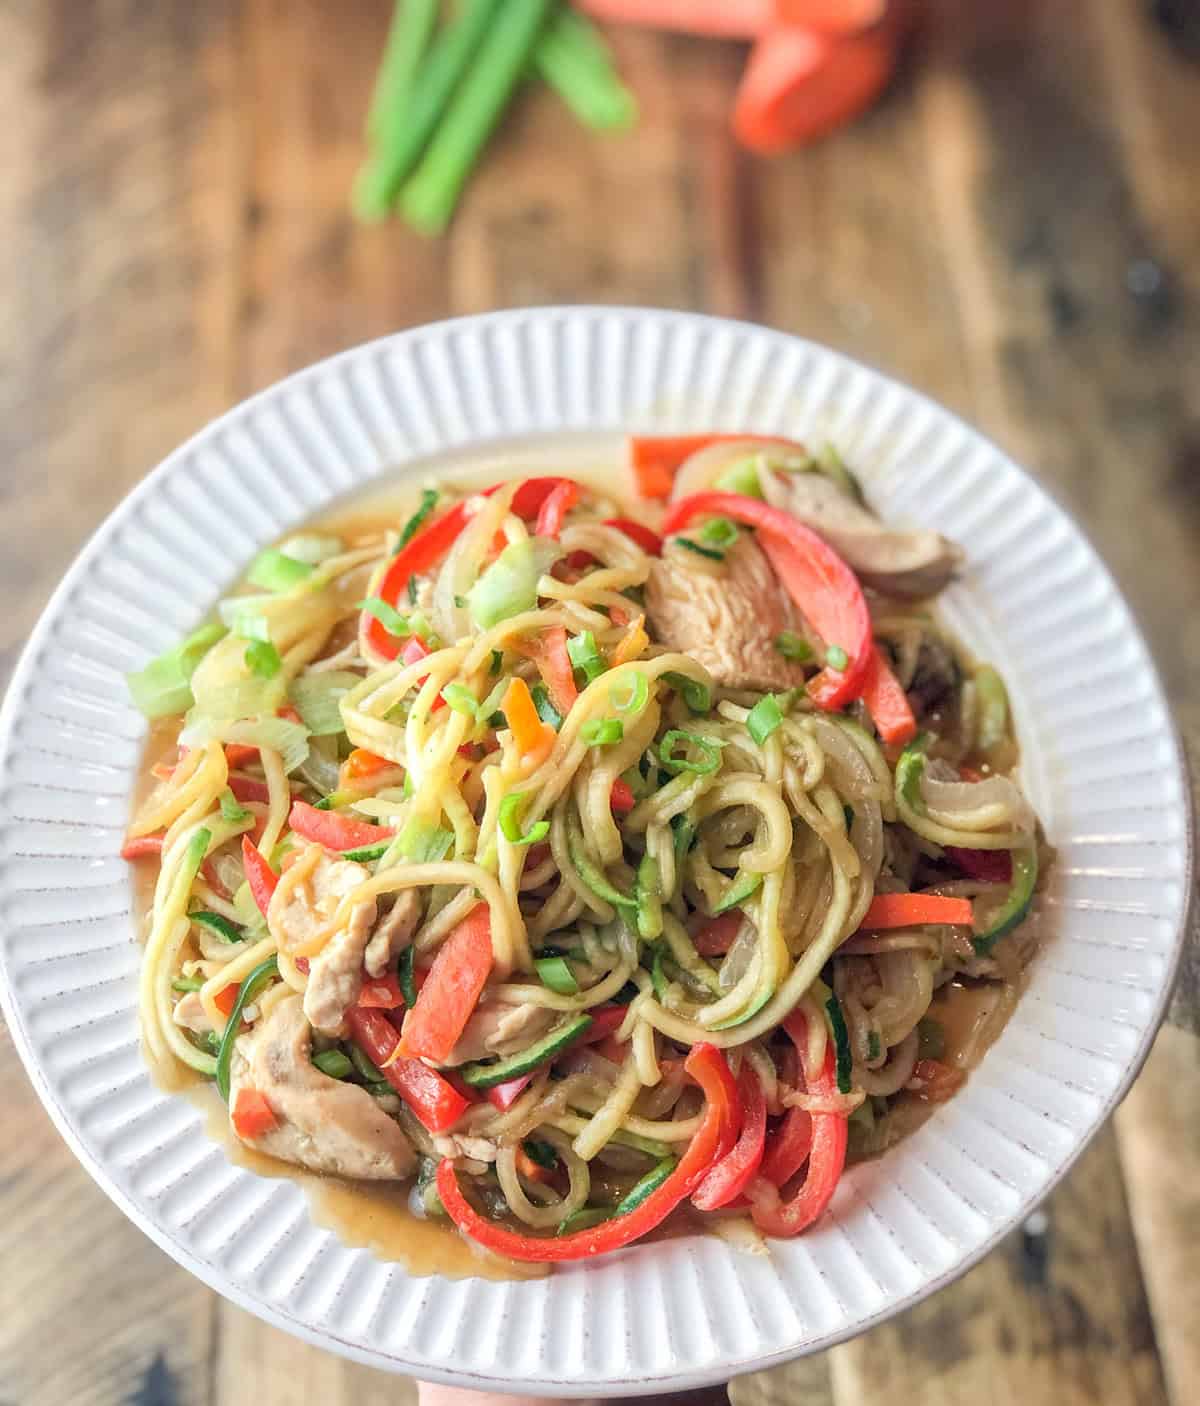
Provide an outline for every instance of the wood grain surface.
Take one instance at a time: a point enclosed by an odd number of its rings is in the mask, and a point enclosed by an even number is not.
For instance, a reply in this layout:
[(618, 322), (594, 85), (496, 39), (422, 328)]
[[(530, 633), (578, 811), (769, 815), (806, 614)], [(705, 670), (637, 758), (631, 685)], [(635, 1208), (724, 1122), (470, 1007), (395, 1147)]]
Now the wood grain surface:
[[(755, 318), (829, 343), (901, 377), (968, 416), (1028, 464), (1079, 519), (1115, 572), (1145, 627), (1187, 736), (1200, 741), (1200, 84), (1191, 7), (1179, 3), (932, 0), (894, 90), (867, 118), (819, 147), (764, 164), (730, 141), (726, 118), (742, 55), (736, 47), (622, 30), (613, 42), (643, 109), (635, 134), (595, 138), (576, 129), (549, 91), (521, 95), (447, 238), (430, 243), (399, 228), (357, 229), (346, 212), (366, 99), (387, 18), (386, 0), (0, 0), (0, 585), (0, 685), (59, 573), (106, 512), (172, 446), (237, 399), (307, 362), (372, 336), (453, 313), (559, 300), (663, 304)], [(1194, 943), (1171, 1017), (1127, 1102), (1038, 1217), (961, 1281), (908, 1314), (818, 1358), (730, 1384), (735, 1406), (855, 1406), (859, 1403), (1192, 1406), (1200, 1394), (1200, 981)], [(93, 1187), (56, 1135), (0, 1032), (0, 1406), (397, 1406), (415, 1401), (415, 1387), (306, 1347), (217, 1299), (156, 1250)]]

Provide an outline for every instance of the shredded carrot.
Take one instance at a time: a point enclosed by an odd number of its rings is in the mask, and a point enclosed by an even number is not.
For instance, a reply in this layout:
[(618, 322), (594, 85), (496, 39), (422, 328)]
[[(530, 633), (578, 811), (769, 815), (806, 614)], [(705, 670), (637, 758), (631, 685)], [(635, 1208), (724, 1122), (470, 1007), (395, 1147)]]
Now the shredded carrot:
[(505, 694), (503, 710), (519, 752), (524, 757), (535, 755), (553, 745), (555, 735), (552, 728), (541, 721), (527, 684), (521, 677), (513, 677)]
[(231, 1121), (235, 1131), (240, 1137), (253, 1139), (260, 1137), (273, 1130), (277, 1125), (276, 1116), (264, 1095), (254, 1088), (243, 1086), (236, 1091), (231, 1111)]
[(396, 765), (388, 759), (362, 748), (353, 748), (343, 765), (343, 776), (346, 781), (362, 780), (373, 776)]
[(643, 617), (639, 616), (635, 623), (612, 650), (610, 663), (615, 667), (639, 657), (649, 644), (649, 638), (644, 628)]
[(214, 1003), (224, 1016), (228, 1017), (231, 1013), (236, 1002), (239, 988), (237, 983), (231, 983), (220, 990), (214, 998)]

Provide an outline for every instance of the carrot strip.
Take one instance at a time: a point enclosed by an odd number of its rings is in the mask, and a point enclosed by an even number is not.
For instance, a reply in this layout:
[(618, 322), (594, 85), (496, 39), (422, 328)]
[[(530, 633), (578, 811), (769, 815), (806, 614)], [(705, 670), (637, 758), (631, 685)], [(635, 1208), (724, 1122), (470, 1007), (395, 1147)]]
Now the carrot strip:
[(973, 909), (970, 900), (924, 893), (885, 893), (874, 897), (860, 923), (860, 930), (872, 931), (930, 924), (972, 925)]
[(553, 744), (555, 734), (548, 724), (543, 723), (538, 714), (527, 684), (519, 677), (513, 677), (505, 694), (503, 710), (518, 749), (523, 757), (535, 755)]
[(231, 1111), (231, 1123), (239, 1137), (250, 1139), (258, 1138), (271, 1131), (277, 1126), (277, 1119), (265, 1096), (254, 1088), (243, 1086), (236, 1091)]
[(489, 908), (482, 902), (451, 932), (437, 952), (425, 983), (404, 1023), (400, 1047), (401, 1056), (444, 1062), (450, 1055), (474, 1010), (492, 967), (493, 957)]

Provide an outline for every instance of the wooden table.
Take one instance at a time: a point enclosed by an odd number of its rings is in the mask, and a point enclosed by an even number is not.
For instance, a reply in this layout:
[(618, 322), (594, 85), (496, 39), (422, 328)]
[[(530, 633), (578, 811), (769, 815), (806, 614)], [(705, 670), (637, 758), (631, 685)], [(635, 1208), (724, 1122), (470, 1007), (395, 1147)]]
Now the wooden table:
[[(894, 90), (871, 116), (819, 148), (767, 164), (748, 159), (730, 144), (725, 121), (741, 57), (736, 47), (621, 32), (615, 42), (644, 110), (636, 136), (596, 140), (573, 127), (548, 92), (530, 92), (509, 119), (449, 238), (429, 244), (397, 227), (357, 230), (345, 213), (366, 96), (386, 17), (386, 0), (6, 0), (0, 7), (0, 228), (5, 290), (0, 333), (0, 680), (6, 676), (51, 586), (94, 525), (169, 448), (237, 399), (297, 367), (360, 340), (450, 313), (564, 300), (668, 304), (754, 318), (822, 340), (898, 375), (970, 417), (1032, 467), (1080, 519), (1114, 569), (1145, 626), (1186, 730), (1200, 739), (1200, 207), (1200, 72), (1140, 0), (942, 0)], [(1192, 1405), (1200, 1389), (1200, 1049), (1200, 988), (1192, 966), (1140, 1082), (1035, 1224), (929, 1303), (824, 1356), (732, 1385), (734, 1402), (1087, 1403)], [(372, 1406), (413, 1400), (413, 1387), (298, 1344), (221, 1301), (162, 1256), (93, 1187), (57, 1137), (0, 1035), (0, 1403), (4, 1406), (285, 1406)]]

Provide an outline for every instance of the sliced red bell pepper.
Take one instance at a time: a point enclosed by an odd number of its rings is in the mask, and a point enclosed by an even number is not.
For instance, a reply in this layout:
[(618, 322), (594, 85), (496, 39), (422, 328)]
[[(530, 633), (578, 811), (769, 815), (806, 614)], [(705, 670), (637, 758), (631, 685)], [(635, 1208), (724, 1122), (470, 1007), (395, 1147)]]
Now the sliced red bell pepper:
[(471, 1102), (443, 1076), (417, 1059), (393, 1058), (400, 1038), (394, 1026), (381, 1011), (356, 1007), (347, 1012), (347, 1019), (354, 1038), (428, 1130), (435, 1133), (444, 1132), (458, 1120)]
[(401, 1047), (403, 1056), (442, 1062), (449, 1057), (476, 1006), (493, 964), (490, 911), (486, 903), (480, 903), (451, 931), (438, 950), (423, 988), (404, 1022)]
[(134, 861), (147, 857), (161, 857), (164, 844), (164, 836), (160, 834), (143, 836), (126, 840), (120, 852), (120, 857), (127, 861)]
[(712, 1167), (692, 1195), (692, 1202), (699, 1209), (705, 1211), (715, 1210), (737, 1200), (757, 1174), (763, 1157), (766, 1131), (766, 1102), (762, 1085), (748, 1061), (743, 1066), (737, 1082), (742, 1123), (738, 1139), (730, 1151)]
[(703, 1088), (707, 1099), (703, 1120), (682, 1158), (666, 1180), (633, 1211), (570, 1235), (540, 1238), (511, 1230), (479, 1214), (463, 1194), (453, 1163), (449, 1159), (441, 1161), (437, 1174), (437, 1187), (447, 1213), (463, 1233), (494, 1252), (523, 1262), (552, 1262), (590, 1258), (628, 1245), (659, 1225), (692, 1192), (726, 1147), (723, 1138), (724, 1129), (733, 1122), (736, 1087), (722, 1053), (707, 1043), (692, 1047), (684, 1067)]
[(619, 530), (652, 556), (661, 556), (663, 543), (661, 537), (650, 528), (643, 524), (629, 519), (616, 518), (605, 520), (604, 524)]
[(333, 811), (320, 810), (305, 802), (297, 800), (293, 803), (289, 817), (289, 826), (297, 835), (335, 851), (352, 850), (378, 844), (394, 837), (394, 829), (356, 820)]
[[(797, 1173), (808, 1158), (812, 1142), (812, 1119), (807, 1110), (797, 1107), (787, 1108), (778, 1125), (768, 1133), (760, 1175), (776, 1187), (781, 1187)], [(797, 1081), (800, 1064), (797, 1050), (790, 1046), (784, 1054), (780, 1070), (780, 1078), (793, 1086)]]
[(985, 882), (1010, 883), (1012, 879), (1012, 856), (1009, 850), (982, 850), (949, 846), (944, 849), (945, 856), (968, 876)]
[(719, 915), (704, 924), (693, 936), (693, 944), (700, 955), (706, 957), (724, 955), (731, 948), (741, 926), (743, 915), (741, 910), (735, 908)]
[(278, 1120), (268, 1101), (262, 1093), (250, 1086), (240, 1086), (236, 1092), (231, 1107), (231, 1124), (239, 1137), (253, 1140), (270, 1132), (277, 1126)]
[(613, 782), (610, 795), (610, 805), (613, 813), (619, 816), (626, 815), (635, 808), (636, 799), (630, 786), (622, 779), (618, 777)]
[(382, 976), (375, 978), (369, 976), (364, 978), (356, 1004), (361, 1008), (388, 1010), (395, 1010), (405, 1004), (404, 997), (399, 985), (397, 974), (390, 970)]
[(279, 881), (266, 859), (253, 844), (249, 836), (242, 835), (242, 851), (245, 874), (252, 895), (261, 913), (266, 917), (272, 895)]
[(502, 1113), (508, 1111), (532, 1081), (535, 1074), (531, 1072), (516, 1077), (504, 1083), (493, 1086), (486, 1091), (487, 1100)]
[(824, 540), (786, 512), (744, 495), (716, 492), (693, 493), (671, 505), (662, 524), (665, 535), (677, 532), (699, 516), (724, 516), (757, 529), (759, 543), (795, 603), (829, 647), (838, 645), (848, 657), (844, 671), (827, 666), (807, 685), (810, 696), (823, 710), (836, 711), (860, 695), (872, 657), (873, 643), (871, 619), (862, 589), (853, 571)]
[(535, 535), (543, 537), (556, 538), (561, 534), (566, 514), (579, 500), (582, 494), (580, 486), (570, 479), (562, 479), (544, 500), (538, 511), (535, 528)]
[(564, 627), (556, 626), (540, 632), (523, 643), (521, 652), (534, 660), (556, 710), (565, 718), (577, 699), (578, 692), (567, 647), (567, 634)]
[(872, 648), (871, 659), (863, 686), (862, 698), (882, 740), (890, 744), (902, 745), (912, 740), (917, 731), (917, 723), (907, 696), (878, 645)]
[(967, 899), (920, 893), (885, 893), (874, 896), (860, 923), (860, 931), (874, 931), (933, 924), (971, 925), (973, 920), (972, 902)]
[(269, 788), (266, 782), (253, 778), (230, 773), (228, 780), (229, 789), (239, 802), (246, 803), (270, 804)]
[(592, 1024), (576, 1038), (571, 1047), (595, 1044), (603, 1040), (614, 1033), (623, 1023), (627, 1013), (627, 1007), (614, 1004), (591, 1008), (587, 1013), (591, 1019)]
[[(752, 1221), (765, 1233), (783, 1237), (794, 1236), (816, 1221), (828, 1205), (844, 1167), (848, 1132), (848, 1117), (833, 1113), (811, 1114), (812, 1140), (805, 1180), (788, 1202), (779, 1202), (777, 1191), (772, 1188), (767, 1196), (755, 1196), (755, 1188), (763, 1185), (765, 1178), (751, 1185), (749, 1191)], [(816, 1095), (836, 1097), (836, 1057), (833, 1042), (829, 1040), (821, 1070), (804, 1070), (807, 1088)], [(783, 1024), (801, 1052), (807, 1049), (806, 1022), (801, 1012), (795, 1010)]]

